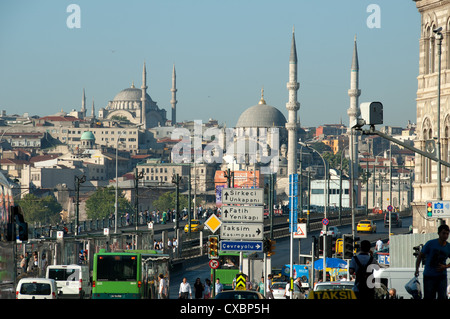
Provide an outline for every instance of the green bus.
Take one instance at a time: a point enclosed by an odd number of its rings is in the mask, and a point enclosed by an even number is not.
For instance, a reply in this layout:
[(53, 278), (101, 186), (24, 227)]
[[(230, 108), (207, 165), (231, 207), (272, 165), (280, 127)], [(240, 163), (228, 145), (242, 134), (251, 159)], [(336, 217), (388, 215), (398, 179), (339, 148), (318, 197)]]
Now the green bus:
[(157, 295), (159, 284), (158, 275), (163, 274), (166, 281), (167, 289), (169, 288), (169, 282), (170, 278), (169, 271), (170, 259), (168, 255), (156, 250), (127, 250), (119, 252), (107, 252), (103, 250), (98, 253), (94, 254), (92, 286), (92, 299), (157, 299)]
[(218, 277), (222, 285), (224, 290), (233, 289), (233, 281), (239, 273), (240, 263), (240, 253), (238, 252), (223, 251), (219, 251), (219, 255), (218, 262), (219, 260), (219, 265), (217, 269), (211, 269), (211, 279), (214, 284)]

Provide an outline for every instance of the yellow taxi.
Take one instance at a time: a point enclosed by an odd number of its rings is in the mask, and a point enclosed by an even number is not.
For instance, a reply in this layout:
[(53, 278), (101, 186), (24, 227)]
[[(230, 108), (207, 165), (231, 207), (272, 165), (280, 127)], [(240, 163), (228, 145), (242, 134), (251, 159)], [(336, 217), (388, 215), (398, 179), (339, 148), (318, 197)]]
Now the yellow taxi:
[[(190, 231), (193, 232), (198, 232), (203, 229), (203, 226), (199, 220), (193, 219), (190, 223), (191, 229)], [(186, 233), (190, 232), (189, 231), (189, 223), (187, 223), (184, 228), (184, 232)]]
[(376, 233), (376, 224), (371, 220), (361, 220), (357, 225), (357, 232), (365, 232)]

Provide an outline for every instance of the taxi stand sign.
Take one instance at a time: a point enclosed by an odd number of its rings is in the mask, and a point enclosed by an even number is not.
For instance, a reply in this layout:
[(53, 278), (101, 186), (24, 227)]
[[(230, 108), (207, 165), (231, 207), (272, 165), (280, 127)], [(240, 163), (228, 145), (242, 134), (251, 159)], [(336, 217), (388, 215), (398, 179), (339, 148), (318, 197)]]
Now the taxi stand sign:
[(353, 299), (357, 299), (355, 294), (353, 290), (349, 289), (345, 289), (343, 290), (333, 290), (313, 291), (309, 292), (308, 297), (308, 299), (315, 299), (332, 300)]

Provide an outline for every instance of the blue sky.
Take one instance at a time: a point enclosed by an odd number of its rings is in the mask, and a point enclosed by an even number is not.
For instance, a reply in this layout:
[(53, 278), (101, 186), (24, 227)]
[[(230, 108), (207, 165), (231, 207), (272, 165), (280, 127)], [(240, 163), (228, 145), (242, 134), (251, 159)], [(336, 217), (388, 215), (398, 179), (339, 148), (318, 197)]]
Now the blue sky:
[[(12, 114), (51, 115), (63, 110), (80, 109), (83, 88), (86, 90), (88, 108), (94, 100), (97, 111), (133, 82), (137, 88), (141, 86), (142, 64), (146, 61), (148, 93), (171, 118), (171, 76), (173, 63), (177, 72), (177, 121), (216, 119), (230, 127), (235, 125), (240, 114), (246, 109), (258, 103), (262, 86), (267, 104), (277, 107), (286, 116), (288, 65), (293, 25), (295, 29), (298, 57), (300, 117), (302, 126), (315, 126), (342, 122), (348, 125), (350, 70), (354, 36), (357, 35), (360, 71), (360, 102), (381, 101), (384, 106), (384, 121), (386, 125), (405, 126), (408, 120), (416, 123), (416, 104), (420, 27), (420, 16), (412, 0), (348, 0), (342, 1), (270, 0), (150, 0), (146, 1), (60, 0), (23, 1), (1, 0), (0, 5), (0, 109)], [(66, 21), (70, 14), (65, 10), (72, 2), (80, 7), (80, 28), (68, 28)], [(375, 12), (366, 12), (369, 4), (376, 4), (380, 10), (380, 28), (369, 28), (366, 21)]]

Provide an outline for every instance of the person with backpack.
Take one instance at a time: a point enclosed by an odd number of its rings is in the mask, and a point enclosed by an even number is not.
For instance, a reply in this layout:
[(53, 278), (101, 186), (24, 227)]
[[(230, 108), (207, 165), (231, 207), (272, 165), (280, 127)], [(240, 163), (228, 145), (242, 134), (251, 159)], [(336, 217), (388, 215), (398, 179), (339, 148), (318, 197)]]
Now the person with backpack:
[(372, 255), (371, 247), (371, 243), (367, 240), (362, 240), (360, 246), (360, 253), (352, 258), (349, 265), (349, 271), (350, 275), (356, 275), (355, 284), (353, 289), (358, 300), (359, 299), (375, 299), (375, 285), (372, 281), (372, 273), (374, 265), (378, 266), (378, 264)]

